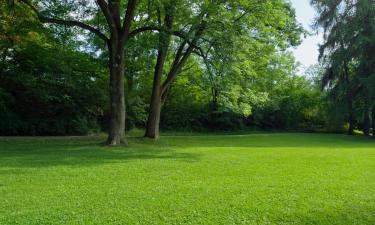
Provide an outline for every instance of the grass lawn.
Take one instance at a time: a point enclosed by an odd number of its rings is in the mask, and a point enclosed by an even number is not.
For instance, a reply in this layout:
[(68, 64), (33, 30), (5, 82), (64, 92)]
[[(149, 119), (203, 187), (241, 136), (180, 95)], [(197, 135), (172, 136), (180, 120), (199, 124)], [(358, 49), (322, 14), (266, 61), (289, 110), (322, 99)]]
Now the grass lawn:
[(342, 224), (375, 225), (375, 141), (361, 137), (350, 137), (342, 135), (318, 134), (251, 134), (249, 135), (183, 136), (166, 136), (156, 143), (139, 138), (130, 138), (130, 146), (112, 148), (101, 146), (105, 137), (65, 138), (32, 138), (0, 139), (0, 224), (183, 224)]

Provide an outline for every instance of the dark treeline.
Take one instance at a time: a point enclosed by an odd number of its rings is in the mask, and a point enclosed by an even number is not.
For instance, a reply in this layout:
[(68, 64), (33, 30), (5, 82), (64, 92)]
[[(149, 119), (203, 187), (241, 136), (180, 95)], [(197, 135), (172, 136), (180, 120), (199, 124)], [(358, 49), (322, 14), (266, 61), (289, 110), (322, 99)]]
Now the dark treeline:
[(329, 1), (313, 0), (311, 5), (315, 6), (319, 15), (316, 21), (317, 28), (321, 27), (324, 31), (324, 42), (320, 49), (320, 58), (323, 71), (321, 80), (323, 89), (325, 89), (331, 110), (334, 113), (330, 120), (339, 124), (343, 121), (347, 122), (348, 133), (353, 134), (355, 129), (359, 129), (363, 131), (365, 135), (370, 135), (371, 128), (375, 128), (375, 66), (375, 2), (370, 0), (346, 1), (342, 0), (334, 1)]
[[(374, 18), (371, 1), (368, 6), (355, 3), (364, 10), (345, 9), (345, 4), (338, 10), (334, 10), (335, 5), (321, 1), (312, 1), (321, 15), (316, 22), (317, 27), (324, 27), (326, 42), (322, 47), (322, 65), (310, 68), (307, 76), (299, 76), (298, 65), (288, 49), (299, 44), (304, 31), (296, 21), (294, 11), (289, 2), (282, 0), (257, 1), (253, 0), (201, 1), (188, 0), (110, 1), (39, 1), (16, 0), (0, 2), (0, 135), (79, 135), (105, 131), (109, 132), (108, 144), (116, 145), (124, 141), (124, 130), (139, 127), (146, 129), (145, 137), (158, 138), (160, 129), (187, 130), (236, 130), (253, 128), (294, 130), (351, 132), (358, 129), (369, 135), (375, 111), (372, 72), (371, 68)], [(353, 39), (350, 34), (360, 36)]]

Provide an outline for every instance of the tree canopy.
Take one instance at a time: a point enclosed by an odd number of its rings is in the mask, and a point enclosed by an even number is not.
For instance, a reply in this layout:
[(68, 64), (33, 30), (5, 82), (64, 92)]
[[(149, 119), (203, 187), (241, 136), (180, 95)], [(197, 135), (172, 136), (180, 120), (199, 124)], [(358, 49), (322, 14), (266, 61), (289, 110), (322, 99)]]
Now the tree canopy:
[(11, 0), (0, 3), (0, 114), (4, 120), (0, 121), (0, 133), (7, 135), (43, 135), (84, 134), (103, 131), (108, 132), (107, 145), (126, 143), (125, 131), (134, 127), (146, 128), (145, 137), (158, 139), (159, 129), (228, 130), (260, 128), (265, 129), (291, 129), (341, 131), (346, 129), (352, 134), (356, 128), (368, 135), (375, 122), (374, 86), (375, 76), (372, 70), (374, 63), (374, 3), (368, 0), (356, 1), (310, 1), (318, 12), (315, 27), (324, 31), (324, 42), (321, 48), (321, 65), (310, 71), (314, 77), (301, 76), (298, 64), (290, 52), (291, 48), (300, 44), (302, 35), (308, 35), (297, 21), (291, 3), (285, 0), (176, 0), (88, 0), (78, 1)]
[[(375, 49), (375, 31), (374, 27), (375, 17), (375, 5), (373, 1), (366, 0), (352, 1), (321, 1), (315, 0), (311, 2), (316, 8), (319, 14), (316, 23), (317, 27), (323, 28), (325, 41), (321, 48), (321, 60), (324, 65), (325, 71), (322, 78), (322, 83), (329, 95), (331, 99), (342, 101), (346, 105), (342, 113), (347, 114), (346, 119), (349, 123), (349, 133), (352, 134), (355, 127), (360, 127), (366, 135), (370, 135), (370, 121), (371, 109), (374, 108), (374, 85), (375, 75), (373, 71), (375, 63), (374, 51)], [(333, 105), (337, 109), (337, 104)], [(375, 112), (375, 108), (371, 111)]]

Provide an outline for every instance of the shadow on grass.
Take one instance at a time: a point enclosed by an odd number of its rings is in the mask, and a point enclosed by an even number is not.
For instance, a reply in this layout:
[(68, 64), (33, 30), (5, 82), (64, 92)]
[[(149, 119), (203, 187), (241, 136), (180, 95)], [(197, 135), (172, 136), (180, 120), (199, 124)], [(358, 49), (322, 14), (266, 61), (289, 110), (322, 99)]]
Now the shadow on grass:
[(366, 138), (356, 137), (351, 137), (343, 135), (313, 134), (275, 134), (270, 134), (237, 135), (187, 136), (179, 136), (163, 137), (157, 142), (134, 137), (129, 138), (130, 146), (112, 147), (107, 147), (102, 144), (104, 137), (40, 138), (4, 138), (0, 139), (0, 168), (21, 168), (48, 167), (64, 165), (82, 167), (110, 163), (122, 163), (137, 160), (176, 160), (188, 162), (194, 162), (199, 160), (200, 155), (191, 150), (202, 148), (240, 147), (253, 148), (272, 148), (276, 149), (291, 148), (312, 149), (321, 147), (331, 149), (348, 149), (375, 148), (374, 141)]
[(97, 140), (90, 140), (83, 138), (81, 139), (35, 139), (19, 140), (15, 141), (10, 139), (0, 141), (0, 168), (34, 168), (60, 166), (76, 166), (78, 167), (93, 166), (100, 164), (115, 163), (124, 163), (137, 160), (176, 160), (186, 162), (196, 162), (199, 158), (198, 154), (178, 152), (166, 146), (151, 145), (146, 143), (142, 145), (142, 141), (137, 140), (129, 146), (111, 147), (105, 146)]
[(374, 207), (368, 205), (366, 206), (362, 204), (353, 204), (347, 203), (349, 204), (344, 204), (342, 209), (339, 209), (334, 212), (326, 212), (320, 209), (309, 212), (309, 214), (297, 214), (298, 222), (292, 220), (287, 222), (291, 224), (304, 224), (308, 225), (323, 224), (337, 225), (350, 224), (373, 225), (375, 224), (375, 217), (373, 213)]

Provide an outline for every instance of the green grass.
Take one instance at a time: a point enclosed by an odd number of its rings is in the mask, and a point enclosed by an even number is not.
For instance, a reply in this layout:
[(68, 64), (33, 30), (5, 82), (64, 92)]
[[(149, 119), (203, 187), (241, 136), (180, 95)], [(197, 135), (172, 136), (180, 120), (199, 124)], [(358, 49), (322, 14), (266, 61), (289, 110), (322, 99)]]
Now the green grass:
[(251, 134), (232, 136), (228, 135), (204, 136), (166, 136), (156, 143), (139, 138), (130, 138), (130, 146), (111, 148), (100, 145), (104, 137), (70, 138), (60, 138), (0, 139), (0, 224), (195, 224), (336, 224), (340, 225), (353, 224), (375, 224), (375, 141), (366, 138), (324, 134)]

